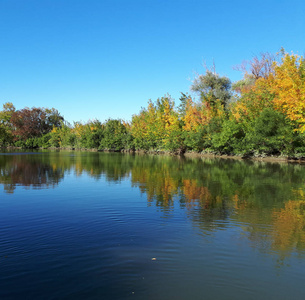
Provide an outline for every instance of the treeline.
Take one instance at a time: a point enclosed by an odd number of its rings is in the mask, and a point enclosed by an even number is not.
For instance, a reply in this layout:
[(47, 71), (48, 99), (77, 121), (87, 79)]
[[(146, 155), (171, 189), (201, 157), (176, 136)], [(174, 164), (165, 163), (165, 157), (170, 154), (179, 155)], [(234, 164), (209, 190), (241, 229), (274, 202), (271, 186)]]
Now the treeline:
[(56, 109), (37, 108), (16, 110), (12, 103), (5, 103), (0, 114), (0, 146), (16, 146), (28, 148), (47, 148), (51, 147), (62, 148), (112, 150), (116, 151), (127, 150), (150, 150), (155, 151), (164, 150), (179, 153), (187, 151), (208, 152), (223, 154), (262, 155), (292, 155), (296, 156), (305, 154), (305, 61), (303, 57), (293, 54), (289, 54), (282, 50), (277, 55), (265, 53), (238, 67), (243, 73), (243, 79), (232, 84), (229, 78), (220, 76), (213, 70), (206, 70), (205, 74), (197, 76), (193, 82), (191, 89), (198, 97), (194, 97), (182, 92), (178, 106), (170, 96), (161, 97), (154, 102), (149, 101), (148, 106), (133, 116), (131, 122), (109, 119), (103, 123), (97, 120), (84, 123), (76, 122), (72, 125), (66, 122)]

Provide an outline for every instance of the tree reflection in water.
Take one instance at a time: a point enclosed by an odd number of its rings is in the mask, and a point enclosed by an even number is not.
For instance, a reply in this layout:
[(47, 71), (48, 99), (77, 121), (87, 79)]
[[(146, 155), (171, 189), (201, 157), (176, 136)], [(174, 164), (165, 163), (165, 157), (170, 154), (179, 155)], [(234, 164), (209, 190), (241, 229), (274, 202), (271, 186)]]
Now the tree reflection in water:
[(41, 188), (46, 188), (55, 187), (64, 176), (64, 171), (51, 164), (47, 161), (41, 160), (35, 156), (31, 154), (25, 154), (23, 155), (0, 155), (0, 181), (4, 186), (5, 192), (9, 193), (13, 193), (18, 185), (26, 187), (30, 187), (38, 189)]
[(113, 153), (67, 152), (45, 152), (38, 154), (10, 155), (0, 155), (0, 181), (3, 185), (6, 193), (13, 193), (17, 185), (34, 188), (55, 188), (64, 177), (65, 172), (74, 171), (76, 176), (87, 175), (98, 180), (102, 178), (110, 182), (119, 182), (127, 177), (131, 182), (131, 187), (138, 187), (147, 197), (148, 205), (155, 205), (165, 212), (165, 216), (178, 205), (181, 209), (185, 210), (189, 218), (202, 234), (210, 234), (218, 230), (227, 228), (233, 223), (240, 228), (252, 245), (262, 251), (275, 251), (283, 259), (295, 251), (300, 254), (304, 254), (305, 246), (305, 188), (304, 184), (305, 172), (304, 166), (299, 165), (216, 159), (188, 159), (166, 156), (132, 155)]

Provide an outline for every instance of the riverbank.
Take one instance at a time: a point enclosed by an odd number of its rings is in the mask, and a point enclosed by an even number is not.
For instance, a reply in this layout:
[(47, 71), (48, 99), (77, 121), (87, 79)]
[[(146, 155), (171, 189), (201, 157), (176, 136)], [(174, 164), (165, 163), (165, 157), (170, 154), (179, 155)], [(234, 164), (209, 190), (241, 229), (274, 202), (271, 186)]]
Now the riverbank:
[(168, 155), (181, 156), (188, 158), (219, 158), (223, 159), (246, 160), (260, 161), (271, 162), (284, 162), (305, 163), (305, 156), (298, 157), (286, 156), (268, 156), (264, 155), (258, 156), (252, 155), (254, 156), (234, 155), (221, 154), (209, 153), (201, 153), (189, 151), (183, 153), (179, 153), (179, 154), (167, 151), (145, 151), (141, 150), (139, 151), (135, 151), (135, 153), (142, 154), (164, 155)]
[(305, 154), (297, 157), (296, 156), (272, 155), (234, 155), (200, 152), (189, 151), (183, 152), (182, 151), (176, 152), (164, 150), (134, 150), (130, 149), (116, 150), (101, 150), (96, 148), (90, 149), (84, 148), (62, 147), (61, 148), (55, 147), (43, 148), (25, 149), (21, 147), (17, 147), (9, 146), (11, 147), (2, 148), (0, 149), (9, 150), (35, 150), (70, 151), (77, 151), (94, 152), (125, 153), (129, 153), (141, 155), (162, 155), (179, 156), (187, 158), (219, 158), (223, 159), (246, 160), (260, 161), (271, 162), (279, 162), (300, 163), (305, 164)]
[(232, 155), (213, 154), (207, 153), (202, 153), (186, 152), (183, 156), (190, 158), (205, 158), (203, 157), (210, 158), (220, 158), (225, 159), (246, 160), (261, 161), (272, 162), (290, 162), (305, 163), (305, 156), (300, 157), (280, 156), (252, 156)]

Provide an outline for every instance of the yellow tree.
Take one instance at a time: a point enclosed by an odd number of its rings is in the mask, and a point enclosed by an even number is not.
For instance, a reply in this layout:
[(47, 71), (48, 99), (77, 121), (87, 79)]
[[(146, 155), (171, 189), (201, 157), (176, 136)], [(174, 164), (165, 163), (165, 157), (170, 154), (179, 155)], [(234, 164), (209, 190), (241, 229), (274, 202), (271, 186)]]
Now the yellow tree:
[(298, 124), (298, 131), (305, 132), (305, 61), (303, 57), (292, 54), (286, 54), (282, 59), (282, 64), (276, 64), (274, 70), (274, 75), (272, 74), (269, 79), (270, 83), (270, 87), (275, 96), (273, 101), (276, 109), (286, 114), (288, 118)]
[(271, 108), (281, 112), (287, 116), (287, 118), (294, 122), (298, 125), (298, 131), (305, 132), (305, 62), (303, 57), (297, 55), (284, 53), (280, 63), (274, 60), (272, 66), (268, 68), (268, 73), (256, 79), (254, 83), (241, 91), (241, 97), (232, 105), (231, 109), (232, 113), (236, 120), (241, 121), (249, 121), (258, 117), (262, 110), (266, 108)]
[(197, 132), (200, 130), (200, 126), (203, 126), (208, 124), (211, 118), (211, 114), (209, 112), (209, 107), (204, 103), (200, 104), (196, 103), (191, 99), (193, 98), (188, 98), (187, 101), (186, 106), (186, 110), (185, 115), (183, 119), (184, 123), (184, 130), (188, 132), (193, 131), (193, 132)]
[(181, 131), (178, 112), (175, 109), (175, 104), (173, 100), (168, 96), (157, 100), (157, 119), (158, 129), (162, 134), (162, 147), (169, 150), (173, 150), (178, 148), (182, 146), (181, 135)]
[(263, 78), (263, 77), (256, 80), (254, 84), (246, 91), (245, 91), (237, 101), (232, 103), (231, 108), (231, 112), (234, 118), (238, 121), (246, 123), (253, 120), (259, 116), (262, 111), (266, 108), (273, 108), (274, 104), (273, 101), (274, 97), (274, 93), (272, 92), (270, 78)]
[(154, 103), (150, 100), (147, 109), (142, 109), (139, 115), (134, 115), (132, 120), (131, 129), (132, 135), (133, 135), (136, 148), (141, 149), (165, 149), (172, 150), (173, 147), (179, 147), (179, 136), (180, 130), (179, 117), (178, 113), (175, 109), (175, 104), (169, 95), (164, 97), (160, 98)]
[(133, 115), (131, 126), (131, 132), (133, 136), (136, 149), (153, 149), (157, 147), (160, 143), (162, 136), (162, 131), (157, 129), (157, 112), (156, 107), (150, 99), (148, 103), (148, 108), (143, 108), (138, 115)]
[(145, 142), (147, 133), (147, 123), (146, 121), (147, 113), (146, 109), (142, 109), (138, 115), (133, 115), (131, 125), (131, 133), (134, 138), (134, 142), (136, 150), (137, 149), (146, 149), (147, 147)]

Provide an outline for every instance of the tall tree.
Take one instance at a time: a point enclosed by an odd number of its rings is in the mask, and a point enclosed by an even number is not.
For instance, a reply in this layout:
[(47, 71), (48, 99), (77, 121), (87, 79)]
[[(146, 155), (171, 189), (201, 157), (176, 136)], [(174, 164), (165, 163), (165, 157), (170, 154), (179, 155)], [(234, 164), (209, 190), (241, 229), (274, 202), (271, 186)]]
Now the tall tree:
[(12, 115), (15, 111), (16, 110), (13, 104), (9, 102), (8, 102), (4, 104), (3, 105), (3, 109), (4, 110), (0, 111), (0, 124), (5, 126), (7, 127), (11, 127), (11, 119)]
[(57, 109), (53, 108), (49, 109), (48, 108), (44, 109), (46, 116), (45, 122), (47, 127), (48, 127), (51, 131), (53, 127), (58, 127), (62, 126), (62, 125), (64, 121), (64, 117), (60, 115), (59, 111)]
[(11, 118), (14, 112), (15, 112), (15, 108), (13, 104), (9, 102), (8, 102), (4, 104), (3, 105), (3, 109), (0, 113), (0, 146), (4, 146), (10, 144), (12, 141), (12, 135), (13, 127), (11, 122)]
[(32, 109), (26, 107), (26, 108), (16, 111), (11, 114), (11, 123), (14, 128), (13, 133), (16, 138), (25, 140), (29, 138), (39, 137), (45, 134), (50, 132), (55, 127), (60, 127), (64, 120), (57, 110), (53, 108), (52, 109), (38, 108), (33, 107)]
[(218, 100), (221, 104), (225, 109), (232, 95), (231, 90), (231, 82), (229, 78), (225, 77), (220, 77), (217, 73), (207, 70), (205, 74), (197, 76), (193, 82), (191, 89), (193, 91), (199, 93), (201, 100), (206, 103), (213, 108), (215, 107)]
[(11, 121), (14, 128), (13, 134), (16, 138), (25, 140), (29, 138), (38, 137), (46, 133), (46, 122), (45, 124), (46, 117), (46, 113), (40, 108), (36, 108), (28, 109), (30, 108), (25, 108), (18, 111), (15, 111), (12, 115)]
[(292, 121), (298, 123), (298, 130), (301, 132), (305, 132), (305, 59), (300, 56), (292, 54), (285, 54), (282, 60), (281, 64), (276, 64), (274, 68), (274, 74), (269, 78), (271, 92), (272, 91), (275, 96), (273, 101), (276, 109), (284, 113)]

